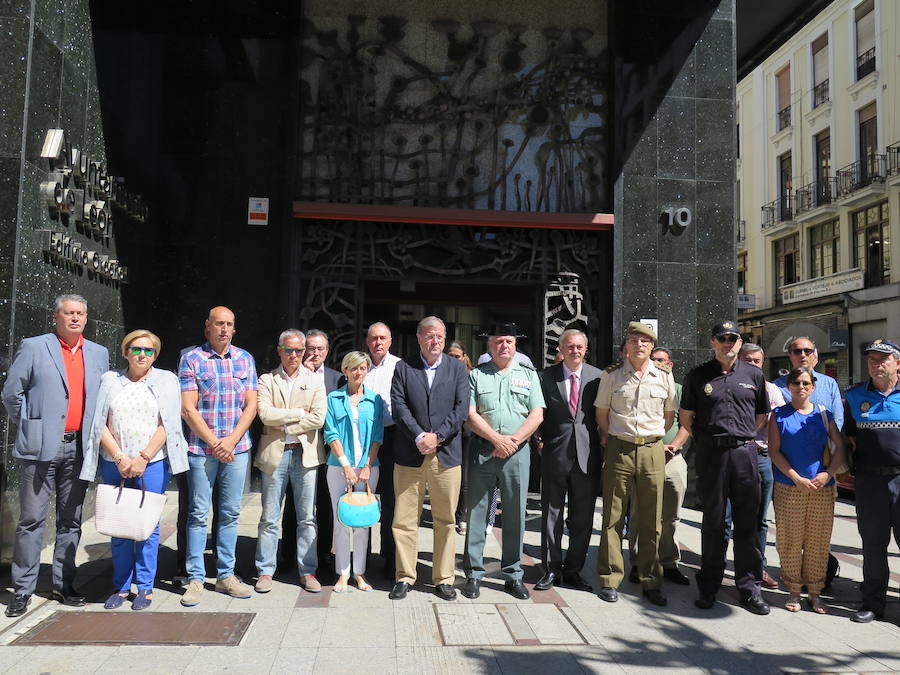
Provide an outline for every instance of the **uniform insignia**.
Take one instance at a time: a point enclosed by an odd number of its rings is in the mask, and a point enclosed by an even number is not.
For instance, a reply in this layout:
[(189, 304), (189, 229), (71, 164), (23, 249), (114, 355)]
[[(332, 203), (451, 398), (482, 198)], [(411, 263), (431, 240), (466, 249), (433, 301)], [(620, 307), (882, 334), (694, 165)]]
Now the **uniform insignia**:
[(734, 329), (734, 325), (731, 321), (727, 321), (722, 324), (722, 327), (728, 329)]
[(657, 369), (667, 373), (671, 373), (672, 371), (672, 367), (667, 364), (657, 362), (655, 365)]
[(710, 396), (713, 392), (713, 388), (711, 384), (710, 383), (706, 383), (703, 389), (705, 395)]
[(882, 343), (884, 341), (881, 339), (876, 339), (870, 344), (875, 345), (877, 345)]
[(612, 372), (622, 366), (622, 362), (621, 360), (617, 360), (605, 368), (605, 372)]
[(864, 413), (868, 412), (871, 406), (870, 402), (866, 401), (862, 401), (860, 405), (860, 410), (863, 414)]

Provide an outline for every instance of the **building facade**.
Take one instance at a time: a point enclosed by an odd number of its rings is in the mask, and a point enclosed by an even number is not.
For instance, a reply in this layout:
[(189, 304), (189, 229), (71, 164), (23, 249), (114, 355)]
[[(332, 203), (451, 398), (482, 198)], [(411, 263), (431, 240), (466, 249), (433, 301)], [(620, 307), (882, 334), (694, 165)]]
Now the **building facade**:
[(882, 0), (835, 0), (736, 85), (737, 158), (736, 213), (738, 307), (742, 330), (767, 351), (771, 376), (789, 364), (783, 349), (793, 336), (810, 336), (819, 348), (821, 369), (837, 378), (842, 388), (866, 376), (862, 347), (876, 337), (900, 336), (900, 275), (890, 257), (900, 234), (900, 92), (897, 88), (897, 28), (900, 17), (900, 4)]

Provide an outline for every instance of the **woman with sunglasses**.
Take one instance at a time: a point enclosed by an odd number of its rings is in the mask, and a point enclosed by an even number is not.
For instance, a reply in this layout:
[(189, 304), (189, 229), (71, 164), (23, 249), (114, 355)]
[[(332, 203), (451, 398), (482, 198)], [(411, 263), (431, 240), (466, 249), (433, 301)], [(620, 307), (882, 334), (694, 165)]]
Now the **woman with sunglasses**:
[[(160, 351), (160, 339), (148, 330), (134, 330), (121, 341), (121, 351), (128, 364), (124, 370), (106, 372), (102, 378), (88, 444), (85, 448), (81, 480), (93, 481), (99, 464), (103, 482), (118, 486), (123, 480), (126, 487), (140, 488), (162, 494), (172, 474), (188, 471), (187, 449), (181, 426), (181, 395), (178, 380), (174, 373), (152, 367)], [(150, 606), (157, 567), (159, 524), (148, 539), (142, 542), (112, 537), (113, 591), (104, 604), (105, 609), (117, 609), (127, 600), (134, 582), (138, 591), (131, 605), (133, 610), (143, 610)]]
[[(821, 405), (814, 405), (811, 398), (816, 386), (816, 378), (811, 367), (796, 367), (788, 373), (787, 382), (791, 397), (791, 402), (774, 410), (769, 425), (769, 453), (774, 469), (774, 502), (777, 530), (776, 545), (781, 565), (781, 579), (790, 594), (784, 608), (797, 613), (801, 608), (801, 587), (807, 585), (809, 608), (822, 615), (828, 611), (820, 599), (820, 593), (825, 584), (836, 494), (834, 474), (844, 461), (843, 441), (832, 414)], [(834, 449), (826, 466), (825, 452), (830, 438)]]

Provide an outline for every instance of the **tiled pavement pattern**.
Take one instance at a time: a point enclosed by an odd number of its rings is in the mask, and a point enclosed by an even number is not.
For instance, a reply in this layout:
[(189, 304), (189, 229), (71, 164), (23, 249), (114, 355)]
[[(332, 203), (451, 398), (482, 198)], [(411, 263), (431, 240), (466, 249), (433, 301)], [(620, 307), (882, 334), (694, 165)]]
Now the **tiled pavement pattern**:
[[(561, 587), (520, 602), (504, 593), (499, 579), (487, 579), (478, 600), (439, 601), (423, 582), (402, 602), (389, 601), (378, 556), (370, 558), (369, 579), (377, 589), (367, 594), (352, 587), (345, 594), (307, 594), (290, 577), (277, 577), (272, 593), (235, 601), (209, 589), (198, 607), (186, 611), (179, 603), (180, 591), (164, 579), (158, 582), (151, 613), (198, 612), (250, 612), (256, 614), (238, 646), (10, 646), (11, 642), (57, 611), (105, 612), (101, 603), (109, 591), (108, 540), (86, 523), (79, 558), (79, 584), (96, 601), (83, 610), (64, 608), (52, 601), (35, 596), (28, 614), (17, 621), (0, 616), (0, 672), (21, 674), (118, 672), (161, 673), (415, 673), (473, 673), (534, 674), (676, 672), (681, 673), (900, 672), (900, 603), (896, 592), (900, 579), (900, 554), (893, 543), (890, 552), (892, 579), (887, 621), (858, 626), (847, 619), (858, 599), (856, 584), (862, 576), (853, 502), (838, 503), (833, 548), (842, 565), (827, 617), (804, 611), (796, 615), (783, 610), (784, 592), (765, 593), (774, 608), (769, 617), (756, 617), (739, 608), (733, 586), (722, 591), (716, 608), (706, 612), (693, 607), (697, 589), (664, 584), (670, 605), (659, 609), (642, 600), (639, 587), (624, 581), (618, 604), (605, 604), (594, 595)], [(247, 495), (241, 518), (238, 573), (253, 578), (252, 556), (260, 508), (258, 494)], [(680, 529), (686, 574), (699, 562), (699, 513), (685, 509)], [(539, 500), (531, 496), (526, 537), (526, 582), (535, 582), (540, 573), (530, 556), (539, 557)], [(174, 493), (164, 516), (162, 570), (172, 569), (174, 541)], [(431, 529), (421, 527), (420, 582), (430, 580)], [(499, 541), (492, 536), (486, 554), (498, 568)], [(584, 576), (594, 582), (596, 534)], [(768, 557), (774, 572), (778, 563), (772, 527)], [(125, 607), (115, 612), (125, 622), (135, 614)], [(0, 603), (8, 602), (8, 579)], [(177, 620), (174, 616), (159, 616), (164, 622)], [(376, 531), (372, 549), (379, 550)], [(601, 521), (598, 506), (594, 526)]]

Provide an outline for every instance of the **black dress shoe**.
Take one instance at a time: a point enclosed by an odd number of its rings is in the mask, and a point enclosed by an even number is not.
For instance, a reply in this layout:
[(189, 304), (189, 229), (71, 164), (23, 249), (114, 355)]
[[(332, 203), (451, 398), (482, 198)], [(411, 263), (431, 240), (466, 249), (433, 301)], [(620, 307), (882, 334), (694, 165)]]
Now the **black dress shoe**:
[(457, 595), (456, 591), (451, 584), (437, 584), (434, 589), (434, 594), (443, 600), (448, 601), (456, 600)]
[(563, 576), (563, 584), (568, 587), (581, 591), (592, 591), (593, 589), (591, 585), (577, 573), (565, 573)]
[(399, 581), (394, 584), (389, 594), (389, 599), (394, 600), (401, 600), (406, 597), (410, 586), (408, 582)]
[(618, 601), (618, 594), (616, 589), (611, 587), (602, 587), (598, 593), (599, 598), (604, 601), (612, 603)]
[(858, 623), (869, 623), (876, 619), (881, 620), (885, 617), (883, 612), (878, 612), (865, 608), (861, 608), (850, 616), (851, 621)]
[(643, 595), (653, 604), (659, 606), (667, 606), (667, 597), (658, 589), (643, 589)]
[(740, 599), (740, 603), (743, 607), (752, 613), (759, 615), (768, 615), (770, 612), (770, 607), (760, 595), (752, 595)]
[(534, 586), (534, 590), (539, 591), (543, 591), (551, 589), (553, 585), (559, 583), (561, 576), (559, 572), (551, 570), (543, 575), (539, 581)]
[(663, 577), (668, 580), (679, 585), (690, 585), (690, 579), (685, 575), (677, 568), (664, 568), (663, 573)]
[(480, 597), (480, 579), (468, 578), (460, 590), (460, 591), (463, 596), (470, 599), (474, 599)]
[(716, 601), (716, 596), (713, 594), (702, 594), (695, 600), (694, 604), (697, 608), (704, 609), (711, 609), (715, 605)]
[(504, 583), (504, 590), (515, 598), (522, 600), (528, 599), (530, 595), (527, 589), (520, 580), (509, 580)]
[(5, 616), (12, 618), (24, 615), (31, 600), (31, 595), (27, 594), (15, 594), (5, 610)]
[(86, 598), (76, 591), (71, 587), (65, 587), (61, 589), (54, 589), (51, 594), (51, 598), (65, 605), (75, 607), (80, 607), (86, 605)]
[(628, 578), (629, 582), (637, 584), (640, 580), (639, 578), (639, 574), (637, 566), (632, 566), (630, 570)]

